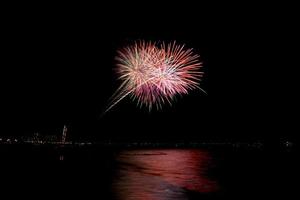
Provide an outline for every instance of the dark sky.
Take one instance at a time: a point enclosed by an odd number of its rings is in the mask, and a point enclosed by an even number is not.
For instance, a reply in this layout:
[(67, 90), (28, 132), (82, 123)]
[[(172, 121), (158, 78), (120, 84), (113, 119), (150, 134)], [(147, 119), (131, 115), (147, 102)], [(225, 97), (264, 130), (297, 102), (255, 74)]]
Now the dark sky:
[[(295, 81), (291, 66), (289, 47), (293, 43), (290, 17), (284, 20), (279, 16), (268, 13), (264, 10), (255, 13), (242, 10), (233, 12), (208, 11), (201, 7), (188, 8), (179, 6), (174, 10), (138, 10), (114, 9), (96, 12), (85, 12), (60, 10), (56, 12), (41, 10), (37, 12), (20, 13), (16, 11), (5, 15), (2, 27), (2, 40), (4, 51), (4, 58), (1, 62), (1, 99), (4, 100), (1, 107), (2, 122), (0, 135), (30, 135), (34, 132), (49, 133), (60, 131), (64, 124), (68, 125), (74, 138), (79, 137), (137, 139), (157, 138), (171, 141), (175, 138), (192, 139), (210, 138), (215, 139), (255, 139), (284, 138), (292, 135), (292, 127), (296, 119), (290, 117), (289, 112), (295, 112), (293, 108), (294, 98)], [(117, 49), (139, 39), (157, 41), (176, 41), (195, 49), (195, 52), (200, 54), (204, 66), (205, 76), (201, 86), (209, 95), (205, 95), (199, 91), (192, 91), (190, 95), (178, 98), (172, 107), (167, 106), (162, 110), (149, 113), (146, 109), (140, 109), (127, 97), (102, 118), (100, 116), (110, 97), (119, 84), (113, 71)]]

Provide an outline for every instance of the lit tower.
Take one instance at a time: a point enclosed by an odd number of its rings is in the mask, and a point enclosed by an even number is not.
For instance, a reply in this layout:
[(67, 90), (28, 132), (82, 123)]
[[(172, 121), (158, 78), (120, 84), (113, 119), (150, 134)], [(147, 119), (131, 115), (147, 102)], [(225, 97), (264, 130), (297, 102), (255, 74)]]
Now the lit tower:
[(67, 128), (67, 127), (68, 126), (64, 125), (62, 136), (62, 138), (61, 142), (64, 143), (66, 142)]

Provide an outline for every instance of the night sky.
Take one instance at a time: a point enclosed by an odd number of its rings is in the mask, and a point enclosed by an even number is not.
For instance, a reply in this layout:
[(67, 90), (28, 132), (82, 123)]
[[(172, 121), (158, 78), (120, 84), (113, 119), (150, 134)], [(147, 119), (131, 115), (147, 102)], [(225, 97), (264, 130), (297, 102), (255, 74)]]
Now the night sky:
[[(60, 10), (56, 12), (41, 10), (34, 12), (20, 13), (16, 11), (8, 14), (3, 18), (1, 42), (4, 53), (1, 62), (1, 135), (32, 135), (35, 131), (44, 134), (57, 133), (61, 131), (64, 124), (68, 125), (71, 138), (116, 139), (126, 140), (137, 139), (152, 139), (172, 141), (178, 139), (196, 140), (207, 139), (269, 140), (292, 137), (292, 128), (296, 120), (288, 113), (295, 112), (295, 82), (289, 46), (293, 43), (292, 21), (271, 15), (263, 10), (254, 13), (241, 10), (234, 12), (213, 10), (208, 12), (205, 8), (180, 6), (173, 10), (159, 9), (155, 10), (149, 9), (140, 10), (136, 9), (108, 9), (104, 7), (97, 12), (85, 12)], [(141, 109), (127, 97), (104, 116), (100, 117), (108, 102), (109, 98), (120, 84), (113, 70), (115, 62), (116, 51), (138, 39), (153, 41), (176, 41), (194, 49), (201, 57), (205, 74), (201, 86), (209, 95), (204, 94), (200, 91), (192, 91), (189, 95), (177, 98), (172, 107), (166, 105), (163, 110), (150, 112), (146, 108)]]

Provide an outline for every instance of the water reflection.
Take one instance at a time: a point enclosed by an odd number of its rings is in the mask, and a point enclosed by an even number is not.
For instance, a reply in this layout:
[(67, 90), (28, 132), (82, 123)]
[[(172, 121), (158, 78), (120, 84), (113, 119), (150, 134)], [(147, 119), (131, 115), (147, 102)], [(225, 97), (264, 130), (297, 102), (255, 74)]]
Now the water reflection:
[(118, 172), (113, 186), (118, 199), (131, 200), (141, 199), (145, 200), (152, 199), (150, 200), (188, 199), (187, 193), (190, 191), (201, 193), (209, 193), (214, 192), (217, 188), (216, 182), (208, 178), (205, 174), (211, 162), (211, 158), (208, 153), (200, 150), (133, 150), (121, 152), (117, 159), (120, 164)]

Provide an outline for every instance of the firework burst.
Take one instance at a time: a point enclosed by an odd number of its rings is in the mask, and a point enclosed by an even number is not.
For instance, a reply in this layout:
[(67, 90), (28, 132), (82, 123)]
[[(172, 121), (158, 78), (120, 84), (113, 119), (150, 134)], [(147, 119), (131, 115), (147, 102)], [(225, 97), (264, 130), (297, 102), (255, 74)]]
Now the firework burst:
[(193, 53), (192, 49), (186, 49), (184, 45), (178, 45), (174, 42), (167, 44), (164, 43), (158, 44), (150, 42), (140, 41), (132, 45), (118, 51), (118, 56), (116, 57), (117, 65), (117, 73), (122, 83), (113, 96), (109, 105), (105, 112), (109, 110), (120, 101), (128, 95), (138, 102), (138, 105), (148, 107), (150, 111), (154, 106), (159, 109), (166, 103), (171, 104), (175, 96), (178, 95), (188, 94), (189, 91), (197, 88), (203, 91), (199, 86), (201, 78), (204, 74), (199, 69), (203, 66), (199, 60), (199, 55)]

